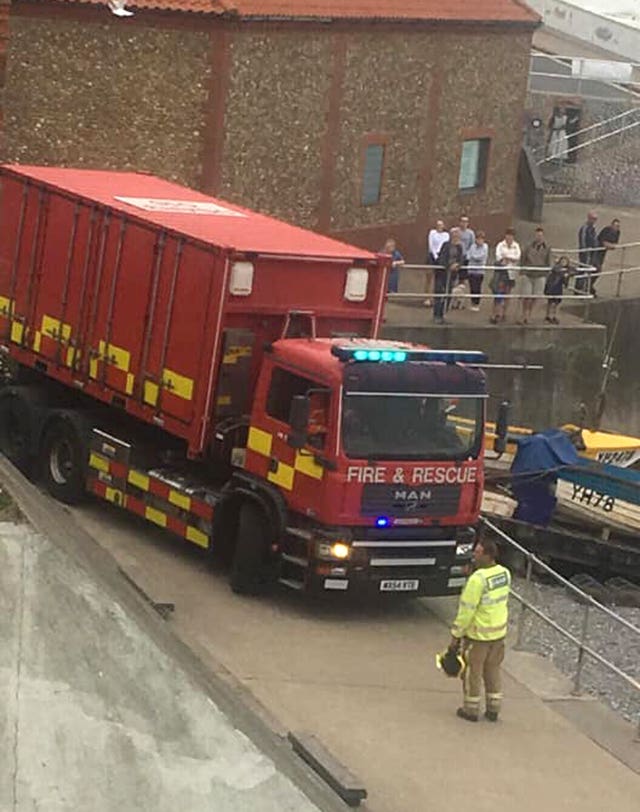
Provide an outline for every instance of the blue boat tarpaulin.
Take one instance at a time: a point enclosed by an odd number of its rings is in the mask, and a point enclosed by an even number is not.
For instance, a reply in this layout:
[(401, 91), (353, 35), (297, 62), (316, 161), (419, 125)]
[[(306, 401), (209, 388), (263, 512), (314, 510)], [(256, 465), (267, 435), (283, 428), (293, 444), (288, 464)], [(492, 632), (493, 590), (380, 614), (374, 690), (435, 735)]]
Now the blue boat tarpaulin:
[(640, 472), (591, 461), (580, 458), (568, 434), (558, 429), (534, 434), (517, 440), (518, 449), (511, 467), (513, 493), (519, 504), (513, 517), (536, 524), (545, 526), (549, 523), (555, 504), (554, 487), (557, 480), (567, 481), (591, 491), (640, 506)]
[(557, 429), (534, 434), (517, 440), (518, 449), (511, 467), (512, 474), (538, 474), (546, 471), (552, 476), (559, 467), (581, 465), (584, 461), (580, 459), (574, 446), (566, 432)]

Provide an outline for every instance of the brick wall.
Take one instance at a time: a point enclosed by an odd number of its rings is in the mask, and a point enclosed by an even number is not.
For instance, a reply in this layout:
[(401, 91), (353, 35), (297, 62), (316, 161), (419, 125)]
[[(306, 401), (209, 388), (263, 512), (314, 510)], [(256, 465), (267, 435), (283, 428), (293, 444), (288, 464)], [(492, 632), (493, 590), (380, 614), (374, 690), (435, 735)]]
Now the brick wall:
[(277, 30), (255, 31), (237, 30), (231, 40), (222, 173), (221, 196), (307, 227), (316, 226), (320, 196), (322, 143), (327, 123), (327, 109), (331, 62), (331, 37), (322, 33)]
[[(463, 210), (495, 240), (512, 216), (531, 33), (488, 27), (485, 31), (444, 27), (386, 27), (253, 24), (224, 25), (187, 15), (150, 15), (124, 23), (92, 10), (67, 7), (52, 17), (40, 5), (29, 13), (13, 14), (7, 76), (4, 160), (142, 169), (192, 185), (294, 222), (333, 233), (367, 247), (378, 248), (389, 233), (395, 235), (409, 258), (423, 259), (425, 233), (439, 215), (452, 223)], [(457, 192), (463, 138), (483, 136), (493, 139), (486, 188), (470, 195)], [(385, 138), (386, 156), (381, 198), (375, 206), (360, 205), (364, 147), (370, 137)]]
[(105, 12), (103, 22), (68, 19), (44, 19), (11, 15), (6, 89), (3, 160), (40, 164), (81, 165), (150, 171), (170, 179), (196, 185), (201, 175), (201, 149), (209, 67), (209, 35), (184, 29), (154, 28), (111, 22)]
[[(335, 129), (329, 150), (333, 160), (325, 228), (335, 234), (376, 249), (390, 232), (397, 236), (407, 254), (422, 259), (425, 231), (438, 215), (452, 221), (464, 210), (495, 239), (510, 221), (512, 215), (531, 37), (530, 33), (427, 30), (343, 30), (339, 33), (268, 28), (259, 34), (240, 29), (233, 34), (230, 85), (227, 110), (222, 195), (311, 227), (322, 227), (321, 190), (323, 179), (322, 148), (330, 126), (332, 82), (340, 72)], [(462, 139), (487, 134), (493, 139), (486, 188), (478, 193), (459, 194), (458, 183)], [(386, 155), (382, 196), (378, 205), (362, 206), (360, 198), (364, 147), (368, 136), (385, 139)]]
[[(426, 138), (429, 95), (437, 54), (434, 35), (414, 35), (409, 32), (387, 33), (377, 32), (349, 38), (340, 117), (339, 137), (337, 147), (335, 187), (333, 191), (331, 225), (335, 231), (350, 230), (385, 223), (415, 222), (420, 206), (420, 172), (428, 147)], [(380, 204), (363, 207), (360, 203), (364, 136), (377, 134), (387, 138), (383, 183)]]

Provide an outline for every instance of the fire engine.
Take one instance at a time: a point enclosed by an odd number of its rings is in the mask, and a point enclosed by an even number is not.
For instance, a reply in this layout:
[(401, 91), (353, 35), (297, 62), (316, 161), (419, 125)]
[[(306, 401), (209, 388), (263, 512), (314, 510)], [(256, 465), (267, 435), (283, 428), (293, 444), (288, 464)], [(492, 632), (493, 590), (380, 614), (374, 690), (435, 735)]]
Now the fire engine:
[(227, 562), (232, 589), (251, 594), (273, 579), (295, 590), (443, 595), (459, 592), (473, 543), (483, 489), (484, 426), (487, 397), (482, 353), (441, 351), (377, 338), (385, 300), (388, 259), (145, 174), (7, 165), (0, 168), (0, 343), (9, 378), (0, 389), (0, 449), (27, 474), (38, 478), (55, 498), (73, 504), (89, 493), (136, 514)]

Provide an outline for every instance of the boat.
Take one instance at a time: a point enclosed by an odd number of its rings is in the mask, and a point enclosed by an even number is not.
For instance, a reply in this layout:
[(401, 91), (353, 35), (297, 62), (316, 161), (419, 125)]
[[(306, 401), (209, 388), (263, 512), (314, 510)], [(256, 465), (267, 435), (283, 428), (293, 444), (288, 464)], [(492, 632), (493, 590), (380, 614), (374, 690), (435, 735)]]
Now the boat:
[(604, 532), (607, 537), (612, 532), (635, 535), (640, 535), (640, 472), (631, 469), (597, 463), (586, 466), (559, 472), (556, 488), (557, 510), (559, 514), (574, 520), (581, 525), (594, 526)]
[[(609, 431), (587, 429), (571, 424), (561, 425), (561, 430), (568, 434), (574, 445), (580, 458), (624, 468), (628, 468), (640, 460), (640, 438)], [(518, 448), (518, 440), (531, 436), (536, 433), (533, 429), (511, 425), (508, 429), (506, 451), (501, 457), (501, 466), (512, 463)], [(486, 422), (486, 449), (489, 453), (489, 463), (494, 452), (495, 430), (495, 423)]]
[[(640, 471), (600, 462), (580, 456), (569, 433), (562, 430), (551, 430), (522, 437), (517, 444), (517, 451), (509, 470), (487, 475), (487, 492), (483, 500), (483, 509), (489, 516), (513, 518), (545, 528), (554, 522), (568, 523), (583, 528), (595, 528), (602, 538), (620, 534), (636, 538), (640, 536)], [(517, 505), (509, 514), (509, 503), (505, 501), (505, 487)]]

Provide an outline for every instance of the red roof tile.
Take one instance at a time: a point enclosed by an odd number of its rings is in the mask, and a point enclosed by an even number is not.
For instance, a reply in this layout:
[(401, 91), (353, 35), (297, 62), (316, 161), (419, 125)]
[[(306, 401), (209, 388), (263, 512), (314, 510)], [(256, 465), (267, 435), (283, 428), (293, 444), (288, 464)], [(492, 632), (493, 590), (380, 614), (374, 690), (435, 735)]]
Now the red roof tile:
[[(209, 14), (235, 14), (244, 18), (311, 18), (395, 20), (402, 21), (432, 20), (535, 23), (540, 19), (536, 12), (529, 8), (523, 0), (442, 0), (128, 0), (127, 5), (130, 9), (156, 9)], [(107, 0), (65, 0), (69, 2), (107, 6)]]

